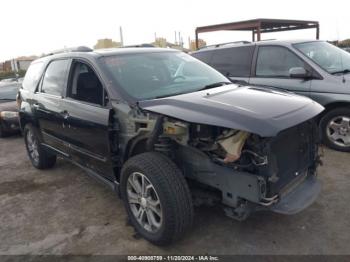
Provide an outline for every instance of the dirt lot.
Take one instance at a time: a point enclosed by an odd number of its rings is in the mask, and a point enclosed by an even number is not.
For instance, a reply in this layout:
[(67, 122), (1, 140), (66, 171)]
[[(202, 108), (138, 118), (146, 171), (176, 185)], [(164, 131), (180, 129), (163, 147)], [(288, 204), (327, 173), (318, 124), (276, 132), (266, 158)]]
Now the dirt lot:
[(47, 171), (38, 171), (31, 166), (27, 158), (21, 137), (11, 137), (0, 141), (0, 254), (174, 254), (327, 254), (350, 254), (350, 154), (326, 150), (324, 165), (320, 170), (320, 178), (323, 184), (323, 190), (316, 203), (303, 212), (293, 216), (285, 216), (266, 212), (256, 214), (243, 222), (237, 222), (225, 217), (221, 209), (209, 208), (196, 209), (195, 223), (191, 232), (181, 241), (169, 247), (161, 248), (152, 245), (142, 239), (135, 238), (133, 229), (126, 225), (126, 215), (122, 203), (112, 191), (87, 176), (83, 171), (63, 160), (59, 160), (55, 168)]

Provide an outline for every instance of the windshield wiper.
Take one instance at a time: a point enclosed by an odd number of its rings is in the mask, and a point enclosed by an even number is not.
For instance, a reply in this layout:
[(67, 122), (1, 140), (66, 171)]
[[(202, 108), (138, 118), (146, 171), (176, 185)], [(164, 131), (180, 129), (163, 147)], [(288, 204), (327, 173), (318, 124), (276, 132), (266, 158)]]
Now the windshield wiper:
[[(215, 82), (217, 83), (210, 84), (203, 87), (198, 90), (190, 91), (187, 92), (188, 93), (193, 92), (195, 92), (212, 88), (219, 87), (224, 85), (233, 84), (230, 82)], [(176, 93), (170, 94), (162, 95), (154, 97), (154, 99), (164, 98), (167, 97), (179, 95), (187, 93), (185, 91), (185, 93), (183, 92), (178, 92), (180, 93)]]
[(337, 71), (331, 73), (332, 75), (339, 74), (345, 74), (350, 73), (350, 69), (345, 69)]
[(211, 83), (213, 84), (206, 85), (197, 91), (199, 91), (209, 89), (222, 86), (224, 85), (233, 84), (230, 82), (217, 82), (215, 83)]

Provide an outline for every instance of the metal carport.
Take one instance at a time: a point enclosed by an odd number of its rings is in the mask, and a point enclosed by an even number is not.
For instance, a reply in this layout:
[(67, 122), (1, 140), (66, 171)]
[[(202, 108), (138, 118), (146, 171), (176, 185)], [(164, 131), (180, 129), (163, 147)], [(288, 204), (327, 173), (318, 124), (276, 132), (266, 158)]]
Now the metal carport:
[(319, 39), (319, 35), (320, 31), (319, 22), (317, 21), (294, 20), (272, 19), (252, 19), (254, 20), (249, 20), (229, 23), (219, 24), (200, 27), (197, 27), (195, 32), (196, 42), (196, 47), (198, 50), (198, 35), (199, 33), (219, 31), (252, 31), (252, 41), (254, 42), (256, 38), (258, 42), (261, 40), (261, 34), (265, 33), (296, 30), (316, 28), (316, 39)]

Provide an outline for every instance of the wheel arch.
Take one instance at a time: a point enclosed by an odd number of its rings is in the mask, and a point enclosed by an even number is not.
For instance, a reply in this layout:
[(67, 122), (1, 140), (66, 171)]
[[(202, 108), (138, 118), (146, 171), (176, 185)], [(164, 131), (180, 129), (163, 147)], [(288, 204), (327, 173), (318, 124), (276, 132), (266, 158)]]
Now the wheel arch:
[(29, 123), (38, 128), (40, 126), (36, 118), (35, 120), (35, 117), (31, 107), (29, 103), (25, 101), (23, 101), (22, 100), (21, 107), (19, 110), (19, 122), (21, 131), (23, 132), (25, 125)]
[(149, 137), (146, 135), (139, 135), (139, 136), (132, 138), (127, 144), (124, 156), (123, 162), (125, 162), (130, 158), (135, 155), (143, 153), (147, 151), (147, 141)]
[(323, 105), (325, 109), (317, 118), (318, 125), (320, 122), (325, 115), (329, 112), (335, 109), (345, 107), (346, 109), (346, 107), (350, 108), (350, 102), (344, 101), (339, 101), (335, 102), (329, 103), (325, 105)]

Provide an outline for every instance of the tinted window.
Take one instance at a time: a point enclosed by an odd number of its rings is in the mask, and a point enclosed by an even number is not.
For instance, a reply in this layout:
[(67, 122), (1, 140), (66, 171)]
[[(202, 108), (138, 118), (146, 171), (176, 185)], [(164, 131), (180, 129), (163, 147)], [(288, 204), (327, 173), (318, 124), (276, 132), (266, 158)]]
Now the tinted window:
[(246, 77), (250, 76), (251, 65), (253, 53), (254, 51), (254, 47), (237, 47), (231, 48), (219, 49), (211, 52), (213, 53), (210, 65), (212, 66), (226, 76), (235, 76)]
[(93, 70), (87, 65), (83, 63), (79, 62), (74, 62), (68, 95), (70, 97), (77, 100), (96, 104), (103, 105), (103, 88), (101, 83), (99, 79)]
[(203, 51), (205, 52), (200, 52), (192, 54), (192, 56), (200, 60), (205, 63), (209, 64), (210, 63), (211, 55), (212, 57), (212, 52), (207, 52)]
[(289, 70), (294, 67), (305, 67), (303, 61), (290, 51), (284, 47), (270, 46), (265, 47), (259, 47), (259, 51), (258, 56), (256, 68), (256, 75), (259, 76), (284, 77), (290, 77)]
[(27, 71), (24, 79), (22, 84), (23, 88), (28, 90), (33, 91), (35, 90), (37, 86), (43, 71), (43, 63), (41, 62), (37, 62), (31, 64)]
[(50, 63), (46, 70), (43, 81), (41, 91), (44, 93), (60, 96), (62, 94), (62, 90), (64, 89), (66, 81), (67, 70), (69, 61), (67, 60), (57, 60)]

